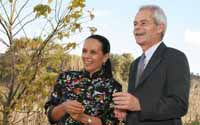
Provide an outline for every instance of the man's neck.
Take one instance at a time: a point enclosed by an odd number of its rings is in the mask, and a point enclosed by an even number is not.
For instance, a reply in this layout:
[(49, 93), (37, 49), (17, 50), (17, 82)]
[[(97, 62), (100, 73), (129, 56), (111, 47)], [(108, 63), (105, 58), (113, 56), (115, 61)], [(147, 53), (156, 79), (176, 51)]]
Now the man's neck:
[(155, 42), (156, 41), (152, 42), (149, 43), (152, 43), (145, 46), (141, 46), (143, 53), (145, 53), (148, 49), (157, 44), (162, 40), (158, 40)]

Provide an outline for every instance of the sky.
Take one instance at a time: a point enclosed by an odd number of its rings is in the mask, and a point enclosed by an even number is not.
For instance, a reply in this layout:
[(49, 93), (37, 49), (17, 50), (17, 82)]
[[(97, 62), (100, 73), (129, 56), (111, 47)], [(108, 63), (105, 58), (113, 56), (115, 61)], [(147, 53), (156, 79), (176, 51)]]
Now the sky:
[[(104, 36), (108, 38), (110, 42), (111, 46), (111, 53), (115, 53), (119, 54), (124, 53), (132, 53), (135, 59), (142, 54), (141, 47), (136, 44), (133, 34), (133, 21), (137, 11), (141, 5), (152, 4), (158, 5), (163, 9), (166, 14), (168, 22), (167, 30), (165, 36), (163, 40), (166, 45), (170, 47), (176, 48), (180, 50), (185, 53), (188, 59), (190, 67), (191, 72), (195, 73), (200, 73), (200, 56), (197, 55), (200, 54), (200, 19), (199, 15), (200, 9), (199, 4), (200, 6), (200, 0), (174, 0), (176, 1), (168, 0), (86, 0), (86, 9), (94, 9), (95, 19), (88, 24), (94, 26), (98, 29), (96, 33)], [(88, 35), (83, 33), (82, 35), (76, 36), (76, 40), (83, 42)], [(81, 54), (82, 44), (72, 51), (72, 53)], [(0, 43), (0, 52), (5, 51), (5, 47)]]
[(200, 73), (200, 56), (198, 56), (200, 53), (200, 16), (198, 16), (200, 11), (200, 0), (174, 0), (176, 1), (168, 0), (109, 0), (88, 0), (86, 5), (90, 8), (94, 8), (95, 18), (92, 22), (98, 29), (96, 33), (106, 36), (109, 40), (111, 44), (111, 53), (132, 53), (135, 58), (141, 55), (142, 52), (140, 46), (137, 45), (133, 35), (133, 21), (139, 7), (143, 5), (150, 4), (154, 4), (160, 6), (164, 11), (167, 17), (168, 23), (167, 30), (165, 36), (163, 40), (166, 45), (170, 47), (176, 48), (180, 50), (185, 53), (188, 59), (190, 67), (191, 72), (196, 73)]

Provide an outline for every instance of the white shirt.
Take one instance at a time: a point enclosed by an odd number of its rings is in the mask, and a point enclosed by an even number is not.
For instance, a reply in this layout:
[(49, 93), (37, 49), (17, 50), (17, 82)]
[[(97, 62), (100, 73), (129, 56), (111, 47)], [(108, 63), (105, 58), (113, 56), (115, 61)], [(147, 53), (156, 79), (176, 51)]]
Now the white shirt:
[(152, 56), (158, 47), (162, 42), (161, 40), (160, 42), (159, 42), (151, 47), (146, 51), (145, 52), (145, 69), (150, 60)]

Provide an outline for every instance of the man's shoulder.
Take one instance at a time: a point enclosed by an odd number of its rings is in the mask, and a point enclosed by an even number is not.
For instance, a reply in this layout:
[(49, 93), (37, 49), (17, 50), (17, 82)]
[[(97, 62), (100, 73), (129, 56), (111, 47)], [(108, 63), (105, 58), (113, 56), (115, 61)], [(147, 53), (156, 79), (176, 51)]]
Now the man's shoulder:
[(188, 63), (188, 60), (185, 54), (183, 54), (185, 53), (177, 49), (171, 47), (167, 47), (167, 48), (164, 54), (163, 55), (163, 60), (165, 60), (165, 61), (170, 63), (171, 65), (171, 63), (175, 64)]
[(181, 51), (175, 48), (169, 47), (167, 47), (165, 54), (165, 56), (175, 57), (180, 56), (185, 56), (184, 52)]

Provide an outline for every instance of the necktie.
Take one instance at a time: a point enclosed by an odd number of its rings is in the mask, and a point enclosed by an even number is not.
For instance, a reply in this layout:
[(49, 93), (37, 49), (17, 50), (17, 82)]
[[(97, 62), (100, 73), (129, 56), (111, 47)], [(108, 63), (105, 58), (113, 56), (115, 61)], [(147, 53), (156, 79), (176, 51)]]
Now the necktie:
[(135, 87), (137, 87), (138, 83), (139, 85), (139, 80), (145, 68), (145, 55), (143, 52), (142, 56), (141, 56), (139, 61), (137, 70), (136, 79)]

